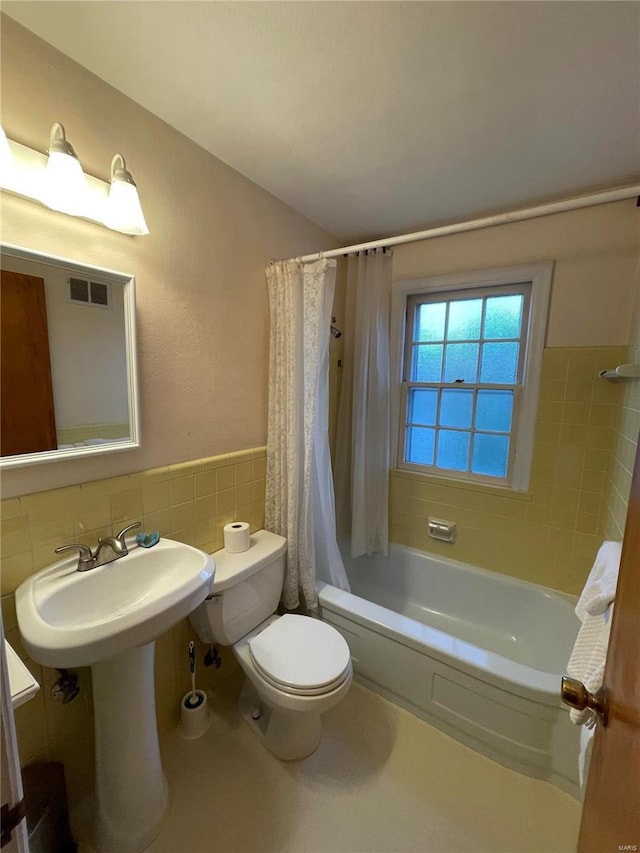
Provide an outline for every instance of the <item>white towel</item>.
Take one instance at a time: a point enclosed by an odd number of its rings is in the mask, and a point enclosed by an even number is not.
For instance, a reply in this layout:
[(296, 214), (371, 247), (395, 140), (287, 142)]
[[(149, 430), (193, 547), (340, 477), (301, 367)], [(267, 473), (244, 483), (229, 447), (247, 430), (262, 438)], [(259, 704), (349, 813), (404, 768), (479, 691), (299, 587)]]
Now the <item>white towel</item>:
[(621, 555), (622, 543), (615, 541), (605, 541), (600, 548), (596, 556), (595, 561), (575, 609), (576, 615), (584, 623), (587, 616), (597, 616), (605, 613), (615, 596)]
[[(581, 625), (567, 666), (567, 673), (572, 677), (580, 680), (588, 691), (594, 693), (602, 686), (613, 610), (612, 603), (605, 613), (594, 616), (587, 615)], [(591, 728), (595, 723), (595, 712), (587, 708), (582, 711), (571, 708), (570, 715), (571, 721), (577, 725), (586, 725)]]

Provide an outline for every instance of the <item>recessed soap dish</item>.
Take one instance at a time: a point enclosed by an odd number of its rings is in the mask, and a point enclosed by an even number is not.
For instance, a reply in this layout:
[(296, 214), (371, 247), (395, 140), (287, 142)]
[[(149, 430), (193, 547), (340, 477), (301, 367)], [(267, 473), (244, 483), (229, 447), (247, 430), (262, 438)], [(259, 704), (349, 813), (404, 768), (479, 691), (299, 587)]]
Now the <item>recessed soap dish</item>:
[(428, 537), (453, 544), (456, 540), (457, 534), (457, 526), (456, 522), (430, 517), (427, 519), (428, 525)]

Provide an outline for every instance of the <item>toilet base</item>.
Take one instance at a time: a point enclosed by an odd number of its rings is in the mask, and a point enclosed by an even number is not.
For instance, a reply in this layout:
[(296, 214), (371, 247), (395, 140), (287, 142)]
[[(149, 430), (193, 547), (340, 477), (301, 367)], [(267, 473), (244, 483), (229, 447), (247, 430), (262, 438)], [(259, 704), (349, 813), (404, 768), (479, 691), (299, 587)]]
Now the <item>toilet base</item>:
[[(269, 705), (260, 695), (250, 680), (245, 677), (238, 704), (241, 715), (261, 739), (267, 748), (280, 759), (286, 761), (296, 761), (307, 757), (313, 753), (319, 745), (321, 737), (321, 719), (320, 714), (307, 711), (289, 711)], [(256, 718), (257, 710), (261, 714)]]

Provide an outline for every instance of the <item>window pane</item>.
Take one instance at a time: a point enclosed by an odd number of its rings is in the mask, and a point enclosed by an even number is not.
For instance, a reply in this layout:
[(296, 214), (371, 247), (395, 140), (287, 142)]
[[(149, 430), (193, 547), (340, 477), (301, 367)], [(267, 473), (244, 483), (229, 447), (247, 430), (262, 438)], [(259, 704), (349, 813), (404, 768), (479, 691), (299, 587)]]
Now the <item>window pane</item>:
[(451, 430), (438, 430), (438, 440), (437, 463), (438, 467), (464, 471), (468, 470), (468, 459), (469, 453), (470, 433)]
[(449, 317), (447, 331), (447, 340), (479, 339), (480, 335), (482, 308), (482, 299), (470, 299), (451, 301), (449, 309)]
[(440, 303), (431, 303), (419, 305), (417, 310), (414, 334), (414, 340), (419, 341), (444, 341), (444, 336), (446, 309), (446, 302)]
[(487, 343), (482, 345), (482, 364), (480, 378), (480, 382), (511, 384), (515, 382), (517, 370), (519, 343)]
[(435, 425), (436, 420), (438, 390), (424, 389), (413, 389), (409, 391), (409, 414), (408, 418), (409, 422), (430, 425)]
[(474, 442), (472, 460), (472, 472), (497, 477), (506, 477), (509, 445), (509, 440), (508, 436), (492, 435), (477, 433), (474, 437)]
[(473, 391), (468, 390), (448, 389), (443, 388), (439, 421), (439, 425), (446, 426), (464, 428), (470, 428), (471, 424), (473, 404)]
[(475, 425), (476, 429), (503, 432), (509, 432), (511, 428), (513, 401), (513, 392), (497, 390), (478, 390)]
[(492, 339), (501, 338), (520, 338), (520, 333), (523, 298), (520, 294), (487, 298), (484, 329), (484, 337)]
[(406, 432), (406, 438), (405, 457), (406, 461), (426, 465), (433, 465), (434, 457), (435, 431), (436, 430), (418, 427), (409, 427)]
[(412, 380), (420, 382), (440, 382), (442, 371), (443, 345), (426, 344), (424, 345), (418, 345), (413, 347), (413, 359)]
[(448, 344), (446, 347), (446, 358), (444, 376), (444, 382), (454, 382), (458, 380), (462, 380), (472, 382), (476, 382), (478, 353), (479, 348), (478, 344)]

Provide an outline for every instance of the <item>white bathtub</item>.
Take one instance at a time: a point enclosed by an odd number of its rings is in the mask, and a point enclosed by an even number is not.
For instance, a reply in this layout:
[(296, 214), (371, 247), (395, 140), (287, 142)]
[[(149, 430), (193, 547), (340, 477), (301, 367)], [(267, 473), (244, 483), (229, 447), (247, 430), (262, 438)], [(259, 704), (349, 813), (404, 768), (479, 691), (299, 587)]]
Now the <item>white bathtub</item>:
[(353, 594), (328, 585), (319, 584), (320, 616), (338, 629), (349, 643), (356, 675), (360, 681), (471, 747), (516, 770), (551, 782), (579, 797), (577, 774), (579, 735), (559, 697), (560, 682), (579, 626), (573, 610), (576, 599), (523, 581), (400, 546), (391, 546), (389, 559), (379, 556), (346, 561)]

